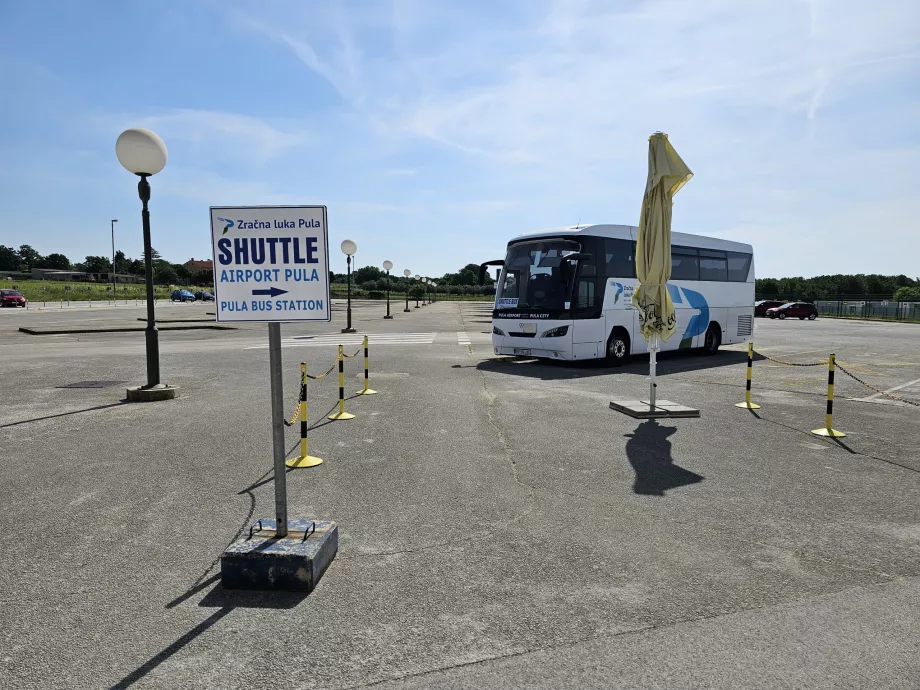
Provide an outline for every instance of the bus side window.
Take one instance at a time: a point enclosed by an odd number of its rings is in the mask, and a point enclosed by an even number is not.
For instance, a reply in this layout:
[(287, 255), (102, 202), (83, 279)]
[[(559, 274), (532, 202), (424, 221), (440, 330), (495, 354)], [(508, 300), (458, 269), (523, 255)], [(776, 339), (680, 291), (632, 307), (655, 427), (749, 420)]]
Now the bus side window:
[(700, 279), (699, 262), (699, 254), (698, 250), (687, 247), (672, 246), (672, 267), (671, 280), (691, 280), (696, 281)]
[(604, 248), (606, 271), (605, 278), (636, 278), (635, 263), (635, 242), (631, 240), (604, 238)]
[(728, 280), (734, 282), (746, 282), (749, 274), (752, 255), (747, 253), (728, 251)]

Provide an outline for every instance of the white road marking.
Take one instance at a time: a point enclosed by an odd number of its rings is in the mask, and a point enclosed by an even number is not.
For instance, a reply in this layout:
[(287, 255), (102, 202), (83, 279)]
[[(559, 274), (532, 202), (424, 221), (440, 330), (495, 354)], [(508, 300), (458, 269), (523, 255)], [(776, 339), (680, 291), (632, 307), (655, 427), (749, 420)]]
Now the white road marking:
[(467, 345), (471, 345), (470, 336), (464, 331), (456, 333), (457, 337), (457, 342), (459, 346)]
[[(347, 347), (359, 346), (363, 343), (364, 334), (319, 334), (315, 336), (295, 336), (281, 339), (282, 348), (299, 347), (334, 347), (340, 344)], [(389, 334), (367, 334), (371, 350), (376, 346), (407, 345), (428, 345), (433, 343), (436, 333), (391, 333)], [(251, 346), (244, 348), (245, 350), (267, 349), (268, 345)]]
[[(853, 401), (868, 402), (882, 404), (887, 404), (897, 406), (906, 406), (906, 403), (900, 401), (882, 398), (882, 393), (873, 393), (872, 395), (856, 398), (849, 398)], [(894, 392), (911, 386), (920, 383), (920, 378), (912, 381), (896, 386), (886, 390), (885, 393), (890, 394)]]

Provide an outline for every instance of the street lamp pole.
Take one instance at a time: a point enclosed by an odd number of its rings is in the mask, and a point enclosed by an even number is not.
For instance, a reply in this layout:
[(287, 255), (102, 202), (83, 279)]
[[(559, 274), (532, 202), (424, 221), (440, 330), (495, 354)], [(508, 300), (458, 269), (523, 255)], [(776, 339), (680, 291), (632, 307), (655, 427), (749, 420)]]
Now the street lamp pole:
[[(417, 291), (416, 294), (416, 303), (415, 308), (418, 309), (419, 307), (419, 299)], [(413, 278), (417, 281), (420, 281), (420, 276), (416, 274)]]
[(406, 279), (406, 300), (404, 312), (410, 312), (409, 301), (409, 290), (411, 270), (407, 269), (402, 273)]
[(148, 202), (150, 198), (150, 188), (146, 174), (142, 174), (138, 187), (138, 193), (142, 203), (142, 218), (145, 261), (145, 271), (147, 310), (147, 325), (145, 329), (145, 334), (147, 358), (147, 388), (152, 388), (160, 384), (158, 331), (155, 320), (155, 295), (153, 279), (153, 267), (150, 226), (150, 216), (148, 206)]
[(114, 229), (114, 225), (119, 221), (116, 219), (112, 219), (111, 222), (112, 254), (112, 279), (113, 301), (115, 303), (117, 287), (117, 281), (115, 263), (115, 250)]
[(350, 239), (346, 239), (341, 244), (341, 251), (347, 255), (347, 280), (348, 284), (347, 301), (347, 327), (340, 332), (344, 333), (352, 333), (356, 332), (352, 325), (351, 296), (351, 275), (352, 255), (356, 252), (357, 248), (356, 243)]
[[(145, 331), (147, 366), (147, 385), (140, 387), (142, 391), (165, 388), (160, 383), (158, 332), (155, 319), (152, 250), (151, 245), (150, 216), (148, 206), (151, 194), (148, 177), (157, 174), (165, 167), (167, 160), (167, 149), (161, 138), (155, 133), (143, 128), (132, 128), (123, 132), (116, 142), (116, 156), (124, 168), (140, 177), (138, 185), (138, 194), (142, 204), (142, 216), (147, 304), (147, 325)], [(160, 395), (156, 397), (140, 396), (136, 399), (152, 400), (174, 397), (178, 394), (178, 389), (173, 389), (169, 395)]]
[(387, 303), (387, 311), (385, 319), (391, 319), (393, 318), (390, 312), (390, 271), (394, 265), (389, 260), (383, 261), (383, 266), (386, 271), (387, 277), (386, 279), (387, 283), (386, 297)]

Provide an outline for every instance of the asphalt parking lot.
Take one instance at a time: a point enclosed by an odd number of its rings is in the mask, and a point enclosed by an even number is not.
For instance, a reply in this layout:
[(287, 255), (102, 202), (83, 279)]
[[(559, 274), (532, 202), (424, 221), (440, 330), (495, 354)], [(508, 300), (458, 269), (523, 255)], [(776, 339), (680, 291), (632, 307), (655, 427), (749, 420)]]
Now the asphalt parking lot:
[[(144, 307), (126, 306), (0, 312), (0, 443), (2, 536), (0, 677), (4, 688), (355, 688), (359, 687), (916, 688), (920, 685), (920, 515), (920, 408), (885, 397), (838, 372), (834, 426), (848, 434), (838, 442), (809, 434), (824, 423), (826, 366), (791, 366), (761, 357), (754, 364), (754, 413), (733, 406), (743, 400), (746, 353), (735, 347), (709, 358), (682, 353), (661, 356), (659, 396), (700, 408), (702, 418), (642, 423), (608, 409), (609, 399), (639, 397), (647, 391), (647, 357), (619, 370), (493, 357), (489, 304), (442, 302), (416, 309), (394, 300), (394, 320), (384, 321), (381, 303), (356, 303), (354, 326), (371, 341), (371, 384), (380, 394), (346, 401), (354, 420), (326, 423), (338, 391), (332, 379), (310, 387), (311, 452), (326, 463), (288, 473), (289, 516), (336, 520), (340, 530), (340, 552), (315, 591), (307, 597), (222, 590), (216, 558), (255, 517), (273, 517), (266, 327), (161, 332), (162, 378), (184, 389), (179, 400), (152, 404), (124, 404), (124, 387), (144, 382), (143, 332), (27, 335), (16, 329), (143, 326)], [(794, 365), (819, 363), (833, 351), (846, 369), (877, 389), (920, 402), (920, 326), (819, 319), (814, 322), (756, 320), (757, 352)], [(332, 324), (283, 326), (287, 411), (292, 413), (300, 360), (319, 373), (331, 366), (338, 341), (354, 352), (358, 338), (341, 336), (345, 307), (336, 302)], [(162, 322), (206, 325), (208, 305), (159, 305)], [(361, 388), (360, 359), (348, 362), (348, 392)], [(114, 382), (97, 388), (61, 388), (82, 381)]]

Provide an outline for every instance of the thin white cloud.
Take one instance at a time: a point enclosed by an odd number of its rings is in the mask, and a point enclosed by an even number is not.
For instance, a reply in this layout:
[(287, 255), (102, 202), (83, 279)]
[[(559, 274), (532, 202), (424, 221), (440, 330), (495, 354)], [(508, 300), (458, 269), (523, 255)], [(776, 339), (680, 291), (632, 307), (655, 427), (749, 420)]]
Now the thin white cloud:
[(207, 110), (178, 109), (142, 118), (137, 123), (156, 131), (167, 141), (177, 140), (208, 147), (223, 147), (231, 153), (235, 151), (242, 157), (253, 163), (264, 163), (288, 151), (309, 144), (311, 139), (304, 124), (287, 122), (281, 127), (262, 119), (242, 114)]

